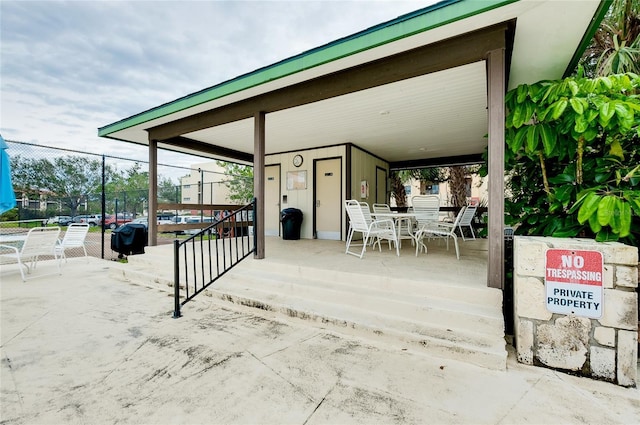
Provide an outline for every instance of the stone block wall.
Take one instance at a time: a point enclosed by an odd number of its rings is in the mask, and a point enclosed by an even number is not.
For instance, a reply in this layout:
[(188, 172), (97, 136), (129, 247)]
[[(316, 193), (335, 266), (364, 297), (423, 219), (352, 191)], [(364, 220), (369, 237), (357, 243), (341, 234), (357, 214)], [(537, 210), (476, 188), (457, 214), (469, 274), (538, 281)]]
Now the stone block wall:
[[(540, 237), (516, 237), (514, 241), (514, 311), (516, 350), (518, 361), (527, 364), (542, 366), (615, 383), (622, 386), (635, 387), (637, 383), (638, 339), (638, 249), (621, 243), (599, 243), (589, 239), (575, 239)], [(603, 255), (603, 284), (602, 317), (597, 319), (554, 313), (547, 310), (545, 296), (545, 254), (549, 248), (560, 249), (600, 251)]]

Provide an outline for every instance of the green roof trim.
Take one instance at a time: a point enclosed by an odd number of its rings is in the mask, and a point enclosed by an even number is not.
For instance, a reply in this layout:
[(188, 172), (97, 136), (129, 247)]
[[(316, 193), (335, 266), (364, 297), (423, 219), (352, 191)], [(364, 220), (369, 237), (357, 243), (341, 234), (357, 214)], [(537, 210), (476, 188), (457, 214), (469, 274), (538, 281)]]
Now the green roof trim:
[(410, 36), (426, 31), (515, 2), (520, 0), (446, 0), (370, 28), (352, 35), (313, 49), (284, 60), (205, 89), (97, 129), (99, 137), (108, 136), (115, 132), (159, 118), (272, 81), (346, 57)]

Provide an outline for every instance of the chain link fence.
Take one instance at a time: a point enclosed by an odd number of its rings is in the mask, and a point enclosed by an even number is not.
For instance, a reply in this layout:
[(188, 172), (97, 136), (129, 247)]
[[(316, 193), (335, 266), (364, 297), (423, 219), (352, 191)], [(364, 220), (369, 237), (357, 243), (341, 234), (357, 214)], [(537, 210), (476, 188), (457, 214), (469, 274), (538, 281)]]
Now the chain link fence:
[[(58, 225), (63, 228), (73, 222), (86, 222), (92, 225), (87, 240), (87, 250), (90, 256), (114, 260), (119, 255), (110, 249), (111, 231), (125, 223), (138, 220), (143, 222), (148, 215), (149, 195), (149, 165), (148, 161), (33, 144), (19, 141), (6, 140), (11, 163), (12, 183), (16, 197), (17, 207), (0, 215), (0, 232), (7, 233), (26, 231), (31, 227), (43, 225)], [(242, 199), (236, 199), (244, 190), (250, 198), (253, 185), (252, 174), (240, 176), (230, 175), (224, 165), (202, 157), (183, 155), (190, 167), (167, 164), (159, 162), (157, 196), (159, 203), (218, 204), (241, 203)], [(183, 215), (202, 215), (203, 211), (187, 210), (157, 211), (159, 220), (174, 220)], [(170, 243), (177, 237), (181, 237), (176, 233), (158, 234), (158, 244)], [(80, 248), (79, 255), (85, 255)]]

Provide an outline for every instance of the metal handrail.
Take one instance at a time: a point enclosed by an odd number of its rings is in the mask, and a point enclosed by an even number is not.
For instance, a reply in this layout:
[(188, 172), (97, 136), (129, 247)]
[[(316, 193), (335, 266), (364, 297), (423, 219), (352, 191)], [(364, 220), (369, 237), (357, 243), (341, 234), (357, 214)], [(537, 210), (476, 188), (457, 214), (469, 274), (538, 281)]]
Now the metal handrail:
[[(255, 226), (256, 202), (255, 197), (252, 202), (225, 216), (183, 241), (174, 240), (174, 307), (173, 318), (181, 318), (181, 307), (207, 288), (241, 261), (256, 251), (257, 233)], [(253, 225), (253, 236), (249, 230), (249, 224)], [(253, 217), (248, 217), (252, 211)]]

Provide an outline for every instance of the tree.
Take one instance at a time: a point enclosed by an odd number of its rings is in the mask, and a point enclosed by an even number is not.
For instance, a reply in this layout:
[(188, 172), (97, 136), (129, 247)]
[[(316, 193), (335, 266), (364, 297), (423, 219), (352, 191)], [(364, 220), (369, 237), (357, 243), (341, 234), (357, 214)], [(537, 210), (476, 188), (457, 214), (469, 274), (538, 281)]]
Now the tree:
[(580, 60), (580, 64), (585, 70), (586, 75), (592, 77), (609, 75), (629, 72), (640, 73), (640, 0), (613, 0), (611, 5), (588, 47)]
[(158, 185), (158, 193), (157, 197), (160, 202), (175, 203), (181, 203), (181, 186), (174, 183), (170, 178), (160, 177)]
[(466, 205), (467, 201), (467, 183), (466, 179), (467, 173), (466, 167), (462, 166), (449, 167), (449, 188), (451, 196), (451, 204), (455, 207), (461, 207)]
[(640, 235), (640, 101), (637, 96), (640, 80), (638, 75), (629, 73), (591, 79), (571, 77), (558, 81), (545, 81), (530, 85), (522, 85), (508, 92), (505, 99), (508, 112), (506, 119), (506, 168), (509, 172), (508, 190), (510, 195), (505, 204), (507, 224), (516, 225), (520, 234), (571, 237), (580, 235), (594, 237), (598, 241), (621, 241), (637, 245)]
[(247, 204), (254, 198), (253, 189), (253, 167), (229, 162), (218, 161), (217, 164), (225, 170), (225, 176), (223, 182), (230, 192), (228, 199), (232, 202), (238, 202), (242, 204)]
[[(89, 160), (85, 157), (79, 156), (70, 156), (56, 157), (51, 160), (46, 158), (40, 159), (24, 158), (18, 155), (11, 159), (12, 165), (12, 175), (15, 187), (31, 196), (38, 196), (43, 192), (48, 193), (57, 198), (62, 204), (70, 209), (72, 215), (76, 215), (78, 206), (88, 200), (90, 194), (100, 191), (102, 179), (102, 160)], [(113, 176), (111, 168), (105, 167), (106, 180), (110, 180)]]
[(427, 186), (432, 185), (435, 183), (446, 181), (446, 176), (442, 168), (435, 168), (431, 167), (429, 168), (425, 168), (409, 170), (408, 173), (410, 179), (414, 179), (419, 181), (420, 185), (420, 194), (422, 195), (426, 194)]
[(407, 203), (405, 185), (405, 181), (408, 180), (406, 171), (396, 171), (391, 173), (391, 194), (395, 201), (396, 206), (402, 208), (407, 207)]

